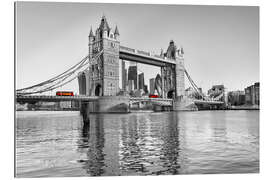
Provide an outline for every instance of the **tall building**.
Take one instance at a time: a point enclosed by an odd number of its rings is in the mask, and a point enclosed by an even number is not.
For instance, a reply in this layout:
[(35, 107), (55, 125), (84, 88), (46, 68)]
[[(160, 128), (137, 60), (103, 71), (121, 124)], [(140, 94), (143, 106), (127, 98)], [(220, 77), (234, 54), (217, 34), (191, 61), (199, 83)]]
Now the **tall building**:
[(246, 88), (245, 89), (245, 100), (246, 104), (255, 105), (259, 105), (260, 103), (260, 98), (259, 100), (260, 92), (260, 86), (259, 82), (256, 83)]
[(151, 78), (149, 81), (150, 90), (150, 94), (154, 94), (155, 92), (155, 78)]
[(259, 105), (260, 103), (260, 84), (261, 83), (257, 82), (254, 84), (255, 88), (255, 104)]
[[(94, 33), (91, 27), (91, 29), (88, 37), (89, 39), (88, 47), (89, 49), (89, 70), (84, 71), (79, 78), (80, 94), (86, 94), (92, 96), (112, 96), (116, 95), (119, 91), (119, 44), (120, 46), (119, 37), (119, 32), (117, 26), (114, 29), (110, 28), (105, 16), (103, 16), (99, 26)], [(99, 52), (103, 51), (99, 56), (99, 58), (94, 58)], [(86, 85), (80, 83), (84, 83), (85, 81)]]
[(139, 89), (144, 89), (144, 73), (140, 73), (139, 76), (138, 80), (139, 78)]
[(128, 73), (128, 80), (133, 80), (134, 82), (134, 89), (137, 89), (137, 66), (129, 66)]
[(125, 61), (122, 60), (122, 90), (126, 91), (126, 87), (127, 77), (127, 73), (126, 75), (127, 72), (125, 68)]
[(144, 93), (148, 94), (148, 86), (146, 85), (144, 85), (144, 90), (143, 88), (144, 92)]
[(243, 105), (245, 104), (245, 92), (243, 91), (230, 91), (232, 92), (228, 92), (228, 103), (234, 106)]
[(128, 83), (128, 90), (129, 92), (134, 91), (134, 80), (129, 80)]
[(126, 92), (128, 89), (128, 78), (127, 74), (128, 76), (127, 70), (126, 68), (124, 72), (125, 74), (125, 86)]

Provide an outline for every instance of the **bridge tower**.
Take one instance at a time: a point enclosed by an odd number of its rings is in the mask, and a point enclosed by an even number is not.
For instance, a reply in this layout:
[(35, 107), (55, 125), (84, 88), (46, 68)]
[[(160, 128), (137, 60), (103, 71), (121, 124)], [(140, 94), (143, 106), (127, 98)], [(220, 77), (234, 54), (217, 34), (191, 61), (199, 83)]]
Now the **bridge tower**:
[(184, 52), (182, 46), (181, 49), (177, 51), (176, 62), (176, 64), (177, 62), (175, 71), (176, 73), (176, 97), (182, 97), (180, 98), (184, 97), (185, 93), (185, 74), (184, 57)]
[(183, 48), (179, 49), (177, 49), (176, 45), (175, 45), (173, 40), (171, 40), (168, 48), (165, 54), (164, 54), (166, 58), (175, 60), (176, 61), (176, 65), (171, 65), (167, 64), (166, 66), (161, 68), (162, 80), (165, 83), (162, 83), (164, 88), (164, 97), (171, 98), (173, 97), (171, 96), (178, 97), (182, 97), (184, 96), (185, 88), (185, 81), (184, 77), (185, 73), (184, 62), (184, 55)]
[[(91, 27), (89, 35), (89, 60), (90, 58), (89, 65), (90, 63), (89, 72), (89, 85), (87, 91), (89, 96), (115, 96), (119, 91), (119, 48), (120, 44), (119, 39), (119, 31), (116, 25), (114, 30), (111, 28), (109, 26), (105, 16), (103, 15), (99, 26), (96, 30), (94, 35)], [(102, 53), (98, 59), (90, 59), (102, 51)]]
[[(184, 52), (182, 47), (179, 49), (175, 46), (174, 41), (170, 41), (170, 43), (166, 53), (165, 52), (165, 57), (171, 59), (175, 60), (176, 62), (175, 66), (169, 67), (163, 67), (165, 70), (164, 82), (167, 83), (165, 87), (167, 87), (167, 92), (168, 92), (167, 96), (169, 96), (170, 92), (174, 91), (174, 104), (173, 109), (176, 110), (193, 110), (189, 108), (194, 106), (194, 101), (186, 97), (185, 96), (185, 77), (184, 56)], [(167, 82), (172, 82), (171, 85)], [(164, 88), (164, 89), (166, 93), (166, 88)]]

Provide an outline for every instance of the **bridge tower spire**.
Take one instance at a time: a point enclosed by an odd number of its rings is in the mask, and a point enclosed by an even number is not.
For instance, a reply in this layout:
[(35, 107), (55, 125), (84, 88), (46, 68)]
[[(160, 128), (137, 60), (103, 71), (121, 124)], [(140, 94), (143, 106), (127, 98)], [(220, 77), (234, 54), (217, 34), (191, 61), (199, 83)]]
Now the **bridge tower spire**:
[(120, 35), (117, 25), (116, 25), (114, 33), (115, 39), (118, 40), (118, 36)]
[(93, 56), (92, 57), (93, 53), (93, 47), (94, 35), (92, 29), (92, 25), (90, 31), (88, 38), (89, 36), (89, 41), (88, 45), (89, 49), (89, 62), (91, 60)]

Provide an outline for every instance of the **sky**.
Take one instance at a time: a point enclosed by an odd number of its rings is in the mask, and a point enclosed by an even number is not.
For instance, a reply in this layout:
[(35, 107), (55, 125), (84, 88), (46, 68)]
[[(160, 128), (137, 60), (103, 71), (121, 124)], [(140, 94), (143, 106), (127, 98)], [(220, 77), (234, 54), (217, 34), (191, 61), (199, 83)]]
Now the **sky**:
[[(185, 67), (196, 84), (205, 92), (215, 84), (224, 84), (228, 91), (235, 90), (242, 90), (246, 87), (259, 81), (259, 7), (251, 6), (203, 6), (181, 5), (111, 4), (79, 3), (25, 2), (17, 2), (16, 15), (16, 83), (17, 89), (33, 85), (48, 79), (63, 72), (86, 56), (88, 52), (88, 36), (91, 25), (94, 31), (99, 26), (102, 15), (106, 16), (109, 26), (113, 29), (117, 24), (120, 34), (120, 45), (160, 54), (161, 49), (166, 50), (170, 40), (174, 40), (177, 47), (183, 47), (185, 54)], [(153, 78), (159, 71), (158, 67), (139, 65), (139, 69), (145, 73), (145, 83), (149, 85), (149, 78)], [(78, 93), (78, 83), (77, 80), (66, 86), (61, 90), (72, 90)], [(190, 86), (186, 79), (186, 89)]]

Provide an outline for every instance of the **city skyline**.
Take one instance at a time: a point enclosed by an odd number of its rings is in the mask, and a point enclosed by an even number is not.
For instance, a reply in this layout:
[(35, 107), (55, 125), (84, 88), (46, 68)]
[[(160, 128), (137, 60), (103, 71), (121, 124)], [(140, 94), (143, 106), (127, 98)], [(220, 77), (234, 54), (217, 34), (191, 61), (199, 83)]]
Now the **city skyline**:
[[(178, 47), (183, 46), (185, 54), (185, 66), (198, 86), (203, 88), (204, 93), (215, 84), (224, 84), (228, 90), (241, 90), (259, 80), (259, 23), (258, 19), (259, 7), (213, 6), (159, 5), (142, 5), (79, 3), (45, 3), (19, 2), (17, 8), (17, 89), (38, 83), (62, 72), (80, 60), (88, 52), (87, 47), (88, 36), (91, 26), (94, 29), (98, 26), (103, 13), (105, 14), (109, 24), (113, 28), (117, 24), (120, 34), (121, 45), (126, 45), (133, 48), (149, 51), (153, 51), (158, 55), (161, 48), (165, 51), (171, 39), (173, 39)], [(159, 68), (150, 66), (141, 66), (145, 76), (145, 84), (149, 85), (149, 79), (154, 77)], [(65, 88), (78, 92), (78, 84), (76, 80), (75, 82)], [(190, 87), (186, 79), (186, 88)], [(134, 15), (138, 11), (143, 13)], [(120, 16), (124, 14), (127, 16)]]

